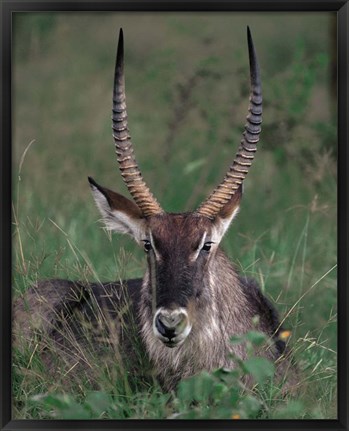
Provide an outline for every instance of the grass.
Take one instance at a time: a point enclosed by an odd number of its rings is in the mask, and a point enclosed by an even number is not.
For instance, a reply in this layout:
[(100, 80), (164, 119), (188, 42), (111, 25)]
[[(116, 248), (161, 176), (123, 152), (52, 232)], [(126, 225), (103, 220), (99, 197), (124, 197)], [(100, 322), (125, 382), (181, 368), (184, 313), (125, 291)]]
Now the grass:
[[(14, 243), (13, 287), (15, 295), (22, 293), (34, 282), (43, 278), (66, 278), (72, 280), (108, 281), (141, 276), (145, 265), (142, 251), (127, 238), (117, 235), (112, 237), (99, 228), (98, 217), (87, 183), (87, 176), (92, 175), (102, 184), (128, 195), (115, 166), (110, 128), (110, 101), (116, 32), (123, 25), (126, 41), (126, 79), (130, 128), (138, 159), (147, 182), (166, 211), (193, 210), (221, 179), (240, 139), (248, 99), (247, 60), (245, 36), (246, 24), (252, 29), (261, 66), (265, 104), (262, 138), (255, 162), (248, 176), (240, 214), (223, 241), (223, 247), (242, 272), (257, 279), (264, 293), (271, 298), (292, 334), (290, 341), (303, 376), (300, 395), (296, 400), (282, 399), (270, 382), (252, 394), (235, 392), (236, 375), (204, 374), (182, 384), (176, 393), (166, 395), (156, 383), (141, 384), (122, 374), (116, 364), (96, 372), (97, 389), (78, 375), (74, 377), (76, 384), (71, 390), (47, 376), (34, 340), (30, 340), (23, 351), (14, 351), (13, 370), (14, 418), (74, 417), (79, 418), (255, 418), (335, 418), (337, 414), (336, 237), (336, 114), (331, 104), (329, 36), (324, 30), (330, 21), (330, 14), (265, 15), (175, 14), (116, 14), (82, 15), (18, 14), (14, 23), (13, 239)], [(90, 362), (98, 364), (92, 348)], [(195, 400), (195, 391), (204, 395)]]

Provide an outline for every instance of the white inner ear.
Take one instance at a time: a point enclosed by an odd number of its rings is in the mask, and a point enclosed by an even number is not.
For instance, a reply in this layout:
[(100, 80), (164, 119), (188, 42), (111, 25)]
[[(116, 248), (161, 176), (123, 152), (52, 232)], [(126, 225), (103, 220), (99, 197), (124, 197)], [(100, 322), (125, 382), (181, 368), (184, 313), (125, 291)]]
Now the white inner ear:
[(139, 218), (129, 215), (126, 211), (116, 210), (111, 208), (106, 198), (97, 188), (92, 186), (92, 192), (97, 206), (102, 216), (104, 224), (108, 230), (131, 235), (138, 243), (141, 243), (141, 239), (144, 239), (145, 231), (145, 224), (144, 219)]
[(212, 234), (211, 239), (214, 242), (218, 244), (222, 239), (225, 233), (228, 229), (232, 221), (236, 216), (238, 214), (239, 208), (240, 207), (236, 207), (230, 216), (224, 219), (218, 216), (214, 222), (214, 226), (212, 230)]

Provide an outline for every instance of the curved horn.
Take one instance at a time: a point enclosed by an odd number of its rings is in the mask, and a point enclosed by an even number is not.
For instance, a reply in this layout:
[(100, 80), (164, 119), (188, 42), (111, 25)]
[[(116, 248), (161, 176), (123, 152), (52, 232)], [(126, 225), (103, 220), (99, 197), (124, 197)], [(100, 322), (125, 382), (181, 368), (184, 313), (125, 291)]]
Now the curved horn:
[(114, 79), (112, 118), (112, 122), (113, 136), (115, 143), (117, 158), (122, 177), (130, 193), (145, 217), (151, 216), (157, 214), (162, 213), (163, 211), (145, 183), (135, 158), (127, 121), (124, 70), (123, 59), (124, 55), (123, 40), (123, 32), (120, 28)]
[(228, 203), (245, 178), (252, 163), (257, 147), (261, 130), (262, 116), (262, 99), (261, 82), (259, 68), (255, 51), (249, 27), (247, 27), (247, 34), (249, 55), (250, 71), (250, 80), (251, 84), (250, 101), (248, 111), (247, 121), (241, 142), (234, 160), (220, 185), (213, 191), (209, 197), (196, 211), (196, 213), (207, 217), (213, 220), (226, 203)]

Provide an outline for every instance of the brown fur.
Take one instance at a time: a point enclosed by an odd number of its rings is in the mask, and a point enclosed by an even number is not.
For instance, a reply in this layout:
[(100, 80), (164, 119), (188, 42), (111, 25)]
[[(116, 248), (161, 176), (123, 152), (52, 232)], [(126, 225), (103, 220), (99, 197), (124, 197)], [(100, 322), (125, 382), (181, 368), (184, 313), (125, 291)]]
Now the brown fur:
[[(142, 328), (142, 334), (147, 351), (161, 380), (168, 389), (172, 389), (181, 379), (195, 374), (203, 370), (211, 371), (221, 367), (234, 368), (234, 361), (230, 358), (230, 353), (241, 359), (246, 359), (245, 346), (230, 343), (231, 335), (241, 335), (255, 328), (251, 319), (258, 314), (260, 318), (258, 329), (272, 338), (278, 336), (275, 332), (278, 323), (275, 312), (268, 303), (263, 303), (263, 311), (256, 296), (253, 302), (245, 290), (253, 287), (249, 285), (243, 286), (233, 267), (222, 251), (218, 250), (215, 258), (211, 259), (207, 275), (209, 279), (209, 289), (203, 297), (189, 301), (188, 310), (193, 322), (193, 329), (186, 342), (175, 349), (170, 349), (154, 336), (151, 323), (152, 319), (150, 304), (146, 302), (141, 302), (140, 317)], [(282, 356), (282, 352), (275, 345), (260, 353), (273, 361)], [(277, 373), (280, 379), (288, 368), (292, 366), (290, 362), (280, 361)], [(142, 296), (147, 296), (149, 288), (147, 275), (142, 286)], [(225, 274), (223, 278), (220, 274)]]
[[(41, 355), (45, 364), (51, 372), (65, 376), (79, 370), (93, 374), (94, 362), (83, 353), (86, 346), (93, 346), (93, 350), (106, 360), (120, 360), (126, 356), (128, 363), (135, 354), (133, 343), (137, 343), (149, 359), (156, 374), (165, 388), (171, 390), (182, 379), (204, 370), (210, 371), (220, 367), (234, 368), (230, 353), (241, 359), (247, 358), (244, 346), (230, 343), (230, 336), (243, 334), (254, 328), (252, 318), (259, 315), (258, 329), (275, 339), (275, 345), (259, 353), (274, 361), (284, 355), (282, 343), (277, 337), (279, 325), (275, 311), (259, 290), (255, 282), (240, 278), (224, 253), (218, 247), (210, 255), (203, 267), (203, 276), (200, 294), (188, 297), (187, 308), (192, 325), (192, 331), (182, 345), (172, 349), (168, 348), (154, 335), (152, 327), (153, 312), (152, 291), (149, 270), (145, 273), (143, 281), (131, 280), (123, 285), (116, 283), (88, 285), (60, 280), (54, 280), (41, 282), (29, 289), (23, 297), (16, 300), (14, 307), (14, 333), (17, 348), (35, 336), (37, 341), (41, 339)], [(166, 214), (149, 220), (156, 246), (164, 259), (171, 258), (173, 272), (180, 278), (184, 262), (197, 246), (203, 231), (212, 229), (212, 222), (207, 219), (189, 214)], [(279, 362), (277, 374), (281, 377), (292, 364), (286, 359)], [(134, 369), (140, 372), (141, 360), (137, 358), (132, 361)], [(93, 327), (89, 329), (90, 335), (86, 336), (86, 321)], [(105, 346), (112, 347), (112, 353), (105, 350)], [(132, 332), (129, 322), (134, 319)], [(130, 313), (124, 313), (125, 306)], [(96, 316), (96, 308), (100, 314)]]
[[(93, 195), (107, 227), (117, 232), (131, 235), (139, 244), (144, 244), (149, 266), (142, 280), (129, 280), (124, 283), (97, 283), (87, 284), (58, 280), (39, 282), (14, 303), (14, 328), (15, 344), (19, 349), (34, 337), (46, 365), (52, 371), (66, 376), (76, 369), (94, 371), (95, 361), (90, 361), (85, 349), (86, 345), (104, 358), (99, 363), (109, 360), (118, 362), (125, 358), (127, 363), (131, 362), (131, 368), (141, 370), (143, 364), (139, 356), (134, 362), (136, 342), (151, 362), (155, 373), (167, 389), (174, 389), (179, 380), (205, 370), (210, 371), (220, 367), (233, 368), (234, 364), (231, 354), (240, 359), (246, 358), (245, 346), (230, 343), (230, 336), (243, 334), (253, 328), (253, 317), (259, 316), (258, 328), (274, 341), (269, 347), (258, 353), (278, 362), (277, 374), (280, 378), (291, 364), (288, 359), (280, 360), (284, 352), (283, 342), (278, 339), (279, 323), (274, 309), (259, 290), (255, 282), (239, 277), (231, 263), (219, 248), (220, 241), (237, 213), (242, 193), (242, 184), (255, 153), (260, 131), (262, 104), (259, 70), (251, 35), (248, 28), (251, 88), (249, 111), (242, 140), (236, 156), (223, 181), (194, 213), (182, 214), (166, 214), (149, 191), (136, 163), (128, 130), (123, 71), (123, 35), (121, 30), (118, 48), (113, 97), (113, 133), (121, 174), (136, 203), (98, 184), (91, 177), (89, 180)], [(163, 309), (171, 317), (171, 312), (176, 312), (190, 323), (180, 333), (178, 327), (162, 325), (156, 318)], [(163, 343), (177, 338), (172, 349)], [(57, 358), (62, 358), (64, 366), (57, 369)], [(111, 354), (105, 351), (104, 346), (112, 347)]]

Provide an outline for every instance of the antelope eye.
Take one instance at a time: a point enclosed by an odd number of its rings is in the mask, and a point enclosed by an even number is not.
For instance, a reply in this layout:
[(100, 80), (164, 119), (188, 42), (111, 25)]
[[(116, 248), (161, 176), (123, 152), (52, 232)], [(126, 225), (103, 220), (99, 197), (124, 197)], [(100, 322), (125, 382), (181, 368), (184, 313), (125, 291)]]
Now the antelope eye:
[(145, 252), (149, 252), (152, 248), (151, 244), (149, 240), (143, 240), (144, 246), (144, 250)]
[(202, 248), (203, 251), (209, 252), (211, 248), (211, 245), (214, 243), (210, 241), (206, 242), (205, 242)]

